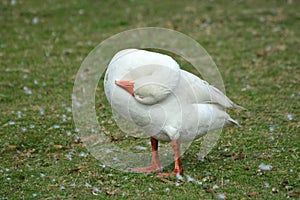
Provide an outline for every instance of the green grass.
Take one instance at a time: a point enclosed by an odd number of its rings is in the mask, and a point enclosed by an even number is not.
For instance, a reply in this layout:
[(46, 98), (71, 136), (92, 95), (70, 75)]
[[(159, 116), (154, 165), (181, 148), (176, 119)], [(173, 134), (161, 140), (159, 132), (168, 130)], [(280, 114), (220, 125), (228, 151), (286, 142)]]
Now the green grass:
[[(225, 194), (227, 199), (283, 199), (289, 197), (299, 198), (299, 129), (300, 72), (299, 59), (300, 2), (296, 1), (185, 1), (68, 1), (55, 0), (43, 1), (16, 0), (16, 5), (12, 6), (11, 1), (3, 0), (0, 4), (0, 178), (0, 199), (101, 199), (105, 198), (150, 199), (214, 199), (219, 194)], [(157, 179), (147, 175), (121, 172), (108, 167), (102, 168), (101, 162), (90, 155), (85, 147), (79, 142), (70, 110), (74, 79), (82, 61), (95, 46), (107, 38), (122, 31), (143, 26), (153, 26), (171, 28), (182, 32), (196, 39), (210, 54), (216, 63), (222, 75), (227, 94), (232, 100), (249, 110), (240, 112), (230, 111), (233, 117), (239, 119), (242, 128), (230, 128), (224, 129), (220, 139), (203, 163), (197, 160), (197, 152), (201, 143), (196, 140), (183, 157), (184, 172), (202, 183), (182, 181), (179, 186), (175, 185), (176, 179), (170, 178), (170, 182)], [(110, 122), (111, 112), (100, 85), (100, 89), (96, 97), (97, 107), (104, 103), (104, 109), (96, 111), (105, 128), (118, 144), (129, 144), (115, 124)], [(271, 171), (260, 171), (258, 167), (262, 162), (273, 167)], [(26, 94), (24, 87), (29, 88), (33, 94)], [(165, 168), (169, 171), (173, 169), (171, 165)], [(291, 121), (287, 118), (289, 114), (293, 115)], [(66, 120), (62, 122), (62, 115), (66, 115)], [(40, 109), (44, 109), (44, 114), (40, 115)], [(39, 22), (34, 24), (34, 18)], [(20, 119), (17, 112), (21, 112)], [(269, 127), (276, 127), (273, 131)]]

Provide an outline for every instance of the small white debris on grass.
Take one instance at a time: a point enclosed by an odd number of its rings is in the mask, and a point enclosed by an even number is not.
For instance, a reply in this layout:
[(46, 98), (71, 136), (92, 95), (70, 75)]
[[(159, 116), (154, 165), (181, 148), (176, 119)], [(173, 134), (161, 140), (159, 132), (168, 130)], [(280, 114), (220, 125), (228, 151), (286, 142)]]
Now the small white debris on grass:
[(35, 125), (32, 125), (32, 124), (28, 127), (31, 129), (35, 128)]
[(180, 186), (180, 184), (181, 183), (177, 182), (176, 181), (175, 186)]
[(77, 98), (73, 93), (71, 97), (72, 98), (73, 104), (73, 106), (80, 107), (81, 105), (81, 104), (77, 99)]
[(81, 106), (81, 103), (77, 100), (75, 100), (77, 99), (73, 100), (74, 106), (79, 107)]
[(289, 114), (286, 116), (288, 120), (293, 120), (293, 115), (291, 114)]
[(149, 193), (150, 192), (153, 190), (150, 186), (148, 189)]
[(31, 95), (32, 93), (32, 91), (26, 86), (24, 86), (23, 89), (25, 93), (26, 94)]
[(113, 151), (110, 149), (105, 149), (105, 153), (111, 153)]
[(85, 183), (85, 187), (89, 188), (93, 186), (88, 183)]
[(75, 131), (76, 133), (80, 132), (80, 129), (76, 128), (75, 127)]
[(15, 6), (17, 2), (15, 1), (17, 0), (11, 0), (10, 4), (11, 6)]
[(269, 127), (269, 129), (272, 133), (275, 129), (277, 127), (274, 125), (273, 125)]
[(272, 189), (272, 193), (278, 193), (279, 191), (277, 188), (273, 187)]
[(61, 185), (59, 188), (59, 190), (65, 190), (66, 189), (65, 186)]
[(53, 125), (54, 130), (55, 129), (59, 129), (60, 127), (60, 125)]
[(8, 124), (11, 125), (15, 125), (17, 123), (13, 121), (9, 121)]
[(272, 136), (270, 136), (269, 139), (270, 141), (274, 141), (276, 139)]
[(269, 183), (265, 182), (264, 181), (264, 186), (265, 188), (269, 188), (270, 187)]
[(76, 143), (80, 142), (80, 138), (77, 136), (74, 140), (75, 144)]
[(38, 80), (35, 79), (34, 82), (35, 85), (38, 85)]
[(27, 128), (25, 127), (21, 127), (22, 132), (26, 132), (27, 130)]
[(182, 181), (183, 179), (182, 174), (181, 176), (178, 172), (176, 175), (177, 180)]
[(92, 193), (95, 195), (98, 195), (96, 194), (100, 192), (100, 189), (96, 187), (93, 187)]
[(44, 115), (44, 110), (45, 109), (41, 108), (39, 110), (40, 115)]
[(265, 17), (261, 16), (259, 18), (260, 23), (261, 22), (265, 22), (266, 21)]
[(188, 175), (186, 175), (187, 179), (187, 182), (194, 182), (196, 180)]
[(213, 184), (213, 189), (218, 189), (219, 187), (219, 186), (215, 184), (214, 186)]
[(170, 190), (168, 187), (164, 190), (167, 192), (171, 191)]
[(202, 185), (202, 183), (203, 182), (199, 181), (194, 182), (199, 185)]
[(68, 112), (72, 112), (72, 108), (70, 107), (66, 107), (66, 111)]
[(7, 181), (11, 181), (11, 178), (9, 177), (6, 178)]
[(36, 25), (39, 21), (39, 18), (38, 17), (34, 17), (32, 20), (32, 24)]
[(119, 160), (116, 156), (115, 158), (114, 156), (113, 161), (118, 161)]
[(218, 199), (226, 199), (226, 198), (225, 194), (221, 193), (218, 193), (217, 196)]
[(71, 131), (66, 131), (67, 136), (71, 136), (72, 135)]
[(61, 117), (63, 122), (65, 122), (67, 119), (67, 117), (64, 113)]
[(270, 51), (274, 48), (270, 45), (266, 47), (265, 49), (266, 51)]
[(93, 45), (92, 41), (88, 41), (87, 40), (86, 45), (91, 46)]
[(259, 166), (260, 169), (263, 170), (271, 170), (272, 168), (272, 166), (270, 165), (266, 165), (263, 163), (262, 162)]
[(87, 157), (88, 155), (88, 153), (82, 152), (78, 155), (81, 157)]
[(42, 178), (46, 176), (44, 173), (40, 173), (40, 177)]
[(139, 145), (135, 147), (137, 150), (147, 150), (147, 148), (142, 146), (139, 146)]
[(17, 117), (20, 118), (22, 117), (22, 112), (21, 111), (17, 111)]
[(79, 16), (80, 15), (84, 14), (84, 10), (82, 9), (81, 8), (78, 12)]
[(75, 187), (76, 186), (75, 182), (74, 182), (70, 184), (71, 187)]
[(241, 91), (246, 91), (252, 88), (251, 87), (249, 84), (246, 84), (244, 88), (241, 89)]

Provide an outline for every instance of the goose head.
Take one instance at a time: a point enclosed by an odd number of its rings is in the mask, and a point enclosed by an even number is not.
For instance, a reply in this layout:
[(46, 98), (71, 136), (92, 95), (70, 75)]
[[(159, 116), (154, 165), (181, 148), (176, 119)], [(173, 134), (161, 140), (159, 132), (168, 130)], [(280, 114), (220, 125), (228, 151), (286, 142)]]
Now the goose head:
[(127, 101), (130, 97), (138, 103), (147, 105), (154, 104), (167, 98), (170, 93), (176, 88), (180, 78), (180, 69), (178, 64), (174, 59), (169, 56), (153, 52), (134, 49), (127, 49), (119, 52), (112, 58), (105, 75), (104, 82), (105, 93), (108, 100), (112, 105), (118, 105), (122, 106), (122, 102)]
[(138, 81), (122, 80), (117, 80), (116, 79), (115, 84), (120, 87), (126, 91), (132, 96), (140, 103), (148, 105), (152, 105), (162, 101), (163, 100), (171, 93), (172, 93), (172, 88), (171, 88), (166, 85), (155, 82), (151, 82), (142, 84)]

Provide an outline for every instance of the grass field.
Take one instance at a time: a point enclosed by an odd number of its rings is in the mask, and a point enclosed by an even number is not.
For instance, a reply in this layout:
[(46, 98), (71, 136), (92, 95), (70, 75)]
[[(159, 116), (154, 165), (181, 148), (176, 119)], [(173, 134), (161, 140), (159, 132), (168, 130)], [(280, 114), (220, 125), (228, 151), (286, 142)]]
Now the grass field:
[[(271, 199), (300, 198), (299, 176), (300, 88), (300, 36), (300, 4), (298, 0), (278, 1), (170, 1), (94, 1), (30, 0), (3, 0), (0, 4), (0, 188), (0, 199), (121, 199), (253, 199)], [(148, 26), (163, 27), (177, 30), (194, 38), (207, 50), (217, 64), (224, 81), (227, 95), (235, 102), (247, 108), (244, 112), (230, 111), (231, 115), (239, 120), (243, 128), (228, 128), (223, 130), (220, 140), (203, 162), (198, 160), (197, 153), (200, 144), (197, 140), (184, 155), (183, 162), (186, 177), (181, 181), (171, 178), (161, 180), (148, 175), (122, 172), (103, 166), (100, 161), (91, 156), (78, 137), (72, 116), (72, 102), (71, 98), (75, 76), (83, 60), (94, 47), (106, 38), (125, 30)], [(111, 111), (99, 84), (100, 89), (96, 97), (99, 119), (103, 127), (108, 130), (117, 143), (122, 134), (111, 119)], [(259, 167), (262, 163), (269, 166), (272, 170), (264, 170)], [(166, 170), (171, 171), (174, 165), (169, 165)], [(188, 180), (187, 175), (196, 180)]]

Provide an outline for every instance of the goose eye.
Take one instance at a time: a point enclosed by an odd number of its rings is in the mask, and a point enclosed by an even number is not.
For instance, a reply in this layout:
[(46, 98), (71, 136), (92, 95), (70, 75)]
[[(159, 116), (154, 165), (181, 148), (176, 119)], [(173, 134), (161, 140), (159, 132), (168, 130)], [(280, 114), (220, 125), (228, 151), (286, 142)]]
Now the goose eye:
[(145, 96), (139, 95), (137, 96), (141, 99), (145, 98), (143, 97)]

